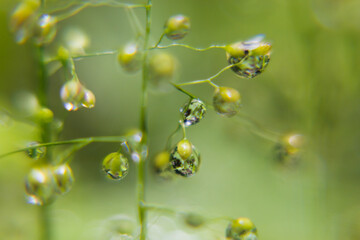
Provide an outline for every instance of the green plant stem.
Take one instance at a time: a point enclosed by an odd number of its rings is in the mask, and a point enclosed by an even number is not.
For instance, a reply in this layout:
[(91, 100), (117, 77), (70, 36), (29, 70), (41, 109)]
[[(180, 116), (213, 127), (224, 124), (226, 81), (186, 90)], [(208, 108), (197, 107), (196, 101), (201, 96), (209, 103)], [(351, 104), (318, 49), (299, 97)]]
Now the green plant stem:
[[(147, 117), (148, 83), (148, 75), (149, 71), (148, 66), (148, 48), (151, 29), (151, 12), (152, 4), (151, 0), (148, 0), (146, 8), (146, 24), (144, 42), (144, 52), (142, 62), (142, 93), (140, 111), (140, 129), (143, 134), (142, 144), (146, 147), (148, 146), (148, 136)], [(140, 227), (140, 240), (145, 240), (146, 238), (147, 225), (146, 220), (146, 210), (143, 206), (145, 201), (145, 165), (147, 154), (141, 156), (138, 165), (137, 188), (138, 215)]]
[(198, 48), (194, 47), (184, 44), (180, 44), (176, 43), (165, 46), (159, 46), (160, 43), (165, 33), (163, 33), (157, 44), (154, 47), (150, 48), (151, 50), (154, 49), (166, 49), (172, 47), (182, 47), (196, 51), (201, 52), (206, 51), (212, 49), (225, 49), (226, 46), (222, 45), (212, 45), (206, 48)]
[(45, 206), (40, 206), (39, 211), (39, 215), (40, 229), (40, 238), (38, 239), (45, 240), (50, 240), (52, 237), (50, 229), (51, 230), (50, 212), (49, 205), (43, 205)]
[(47, 143), (43, 143), (35, 145), (33, 145), (30, 147), (23, 148), (10, 152), (0, 155), (0, 159), (5, 157), (16, 153), (23, 152), (28, 150), (37, 148), (42, 147), (48, 147), (52, 146), (65, 145), (83, 143), (93, 143), (97, 142), (100, 143), (119, 142), (123, 142), (127, 140), (124, 137), (120, 136), (106, 136), (102, 137), (95, 137), (81, 138), (68, 140), (51, 142)]

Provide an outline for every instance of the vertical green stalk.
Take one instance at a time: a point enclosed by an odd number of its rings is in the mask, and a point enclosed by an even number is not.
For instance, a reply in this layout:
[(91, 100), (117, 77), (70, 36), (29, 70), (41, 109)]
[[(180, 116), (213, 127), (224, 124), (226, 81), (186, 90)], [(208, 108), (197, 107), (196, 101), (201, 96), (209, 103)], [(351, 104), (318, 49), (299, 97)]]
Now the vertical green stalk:
[[(148, 47), (150, 34), (151, 22), (151, 10), (152, 4), (151, 0), (148, 0), (146, 8), (146, 24), (144, 44), (144, 53), (142, 61), (142, 96), (140, 110), (140, 128), (143, 134), (142, 144), (147, 147), (148, 143), (148, 135), (147, 119), (147, 115), (148, 81), (148, 71), (149, 73), (148, 64)], [(138, 213), (140, 228), (140, 240), (145, 240), (147, 227), (146, 226), (146, 211), (144, 207), (145, 197), (145, 186), (144, 182), (145, 174), (145, 166), (146, 156), (141, 156), (138, 166), (137, 188)]]
[[(40, 45), (41, 46), (35, 45), (38, 67), (38, 88), (37, 95), (39, 102), (42, 107), (48, 107), (47, 95), (48, 83), (47, 79), (48, 77), (47, 72), (46, 65), (44, 61), (44, 46)], [(43, 240), (51, 240), (52, 236), (51, 232), (50, 209), (50, 205), (44, 205), (39, 207), (40, 239)], [(51, 129), (51, 123), (46, 123), (40, 122), (39, 126), (41, 134), (41, 142), (51, 142), (52, 138)], [(46, 159), (43, 161), (51, 162), (52, 156), (50, 149), (48, 149)], [(44, 9), (45, 5), (45, 0), (41, 0), (41, 9)]]
[[(44, 46), (35, 46), (37, 51), (38, 73), (38, 91), (37, 95), (39, 102), (42, 107), (47, 107), (47, 90), (48, 86), (47, 79), (47, 72), (46, 67), (44, 61)], [(51, 240), (51, 222), (49, 216), (50, 206), (44, 205), (39, 207), (40, 215), (39, 213), (40, 233), (40, 240)], [(39, 126), (41, 134), (41, 142), (44, 143), (52, 141), (51, 127), (51, 123), (47, 123), (39, 122)], [(47, 163), (51, 163), (52, 157), (51, 151), (52, 150), (48, 149), (45, 161)]]

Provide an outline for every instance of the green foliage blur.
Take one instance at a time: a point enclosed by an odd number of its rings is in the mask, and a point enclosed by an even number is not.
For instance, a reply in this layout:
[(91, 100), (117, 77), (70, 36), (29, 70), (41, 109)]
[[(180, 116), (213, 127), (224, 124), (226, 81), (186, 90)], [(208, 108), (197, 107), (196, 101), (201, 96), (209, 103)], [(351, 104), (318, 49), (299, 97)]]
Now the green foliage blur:
[[(191, 19), (191, 33), (181, 42), (197, 47), (206, 47), (212, 44), (227, 44), (263, 33), (273, 45), (270, 63), (264, 73), (254, 79), (240, 79), (231, 71), (227, 71), (213, 82), (238, 89), (244, 103), (241, 111), (262, 127), (247, 124), (239, 118), (229, 119), (220, 116), (210, 109), (201, 123), (188, 129), (187, 136), (201, 153), (202, 161), (199, 173), (191, 178), (172, 181), (159, 181), (148, 163), (146, 185), (147, 201), (179, 210), (201, 212), (212, 216), (249, 217), (257, 225), (260, 240), (342, 239), (357, 240), (360, 236), (360, 155), (359, 151), (360, 133), (360, 0), (181, 0), (153, 0), (153, 17), (151, 43), (155, 43), (162, 33), (164, 22), (172, 15), (182, 13)], [(119, 214), (126, 214), (136, 219), (136, 177), (135, 164), (131, 163), (128, 176), (122, 182), (111, 182), (101, 173), (101, 161), (109, 153), (117, 150), (118, 144), (97, 144), (90, 145), (77, 153), (71, 163), (76, 180), (72, 191), (55, 202), (51, 210), (55, 239), (102, 239), (97, 231), (107, 219)], [(141, 82), (141, 74), (127, 74), (117, 64), (116, 55), (84, 59), (75, 63), (79, 78), (97, 97), (95, 109), (66, 113), (59, 97), (59, 90), (64, 81), (63, 73), (59, 71), (50, 80), (50, 105), (57, 117), (67, 117), (60, 139), (124, 134), (127, 130), (138, 126)], [(37, 239), (39, 228), (38, 221), (38, 207), (27, 204), (24, 197), (24, 177), (33, 163), (24, 153), (0, 159), (0, 239), (14, 240), (23, 239)], [(36, 92), (37, 69), (31, 44), (17, 45), (9, 29), (9, 17), (17, 2), (9, 0), (0, 0), (0, 109), (13, 113), (18, 91)], [(78, 27), (88, 34), (91, 42), (87, 53), (118, 48), (135, 38), (124, 9), (103, 7), (85, 9), (73, 17), (60, 23), (55, 41), (46, 49), (49, 57), (55, 54), (67, 27)], [(150, 92), (149, 103), (150, 157), (163, 150), (167, 138), (177, 126), (179, 111), (188, 98), (183, 94), (174, 90), (168, 93)], [(217, 49), (199, 53), (179, 48), (172, 48), (165, 51), (175, 55), (179, 62), (178, 83), (210, 77), (227, 64), (224, 51)], [(263, 128), (283, 134), (300, 133), (305, 136), (305, 148), (297, 165), (289, 167), (280, 164), (274, 152), (275, 142), (261, 137)], [(38, 132), (34, 126), (18, 121), (5, 119), (5, 115), (0, 115), (0, 154), (21, 148), (38, 137)], [(210, 103), (214, 89), (203, 84), (185, 88)], [(226, 223), (210, 230), (217, 239), (224, 239)], [(63, 6), (66, 1), (52, 0), (48, 2), (48, 8)], [(143, 23), (144, 10), (135, 10)], [(190, 235), (197, 230), (185, 229)], [(179, 230), (185, 228), (178, 223)], [(165, 39), (163, 44), (171, 42)]]

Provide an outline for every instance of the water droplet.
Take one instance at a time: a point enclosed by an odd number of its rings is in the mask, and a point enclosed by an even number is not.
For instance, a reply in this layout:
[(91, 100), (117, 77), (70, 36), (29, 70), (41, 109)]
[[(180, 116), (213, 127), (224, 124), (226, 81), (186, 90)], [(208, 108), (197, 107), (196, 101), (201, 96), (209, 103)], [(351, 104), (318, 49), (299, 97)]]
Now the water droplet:
[(35, 42), (39, 45), (49, 43), (53, 40), (55, 36), (57, 31), (56, 26), (56, 21), (55, 17), (51, 16), (48, 14), (42, 14), (36, 22), (35, 26), (34, 27), (34, 32)]
[(192, 99), (189, 103), (185, 104), (185, 106), (179, 111), (181, 112), (183, 117), (184, 125), (187, 126), (193, 125), (199, 122), (204, 116), (206, 112), (206, 105), (199, 99)]
[(253, 78), (263, 72), (267, 66), (270, 60), (270, 52), (272, 47), (270, 43), (262, 42), (260, 38), (256, 38), (248, 41), (241, 42), (237, 42), (233, 44), (226, 46), (226, 53), (227, 59), (230, 64), (240, 63), (232, 67), (233, 71), (240, 76), (246, 78)]
[(86, 108), (93, 108), (95, 105), (95, 96), (92, 91), (88, 90), (89, 89), (84, 89), (84, 97), (82, 102), (82, 106)]
[(213, 98), (213, 104), (216, 111), (217, 112), (222, 115), (229, 117), (231, 117), (235, 115), (239, 112), (241, 105), (241, 97), (239, 92), (235, 89), (227, 87), (220, 87), (215, 90), (215, 92)]
[(179, 175), (185, 177), (189, 177), (193, 175), (198, 171), (200, 163), (200, 155), (194, 145), (193, 145), (187, 140), (182, 139), (171, 152), (170, 157), (170, 162), (172, 166), (174, 172)]
[(57, 185), (56, 192), (60, 194), (64, 194), (70, 191), (73, 185), (74, 181), (74, 177), (71, 169), (69, 165), (67, 164), (68, 163), (64, 164), (57, 166), (54, 167), (53, 170), (55, 181)]
[[(38, 160), (44, 158), (46, 154), (46, 147), (38, 147), (36, 148), (28, 149), (26, 152), (29, 157), (35, 160)], [(32, 142), (28, 144), (27, 143), (27, 147), (30, 147), (35, 146), (39, 144), (38, 142)]]
[(255, 226), (251, 220), (247, 218), (242, 217), (237, 219), (230, 222), (226, 230), (226, 236), (228, 239), (235, 240), (251, 240), (255, 239), (253, 237), (257, 235), (257, 230)]
[(105, 172), (110, 179), (116, 180), (120, 180), (124, 178), (128, 173), (129, 166), (129, 162), (128, 159), (118, 152), (114, 152), (109, 154), (108, 154), (103, 161), (102, 167), (104, 172)]
[(188, 33), (190, 29), (190, 20), (189, 18), (185, 16), (180, 14), (181, 15), (176, 15), (169, 18), (165, 24), (164, 29), (165, 27), (165, 31), (166, 37), (172, 40), (178, 40), (184, 38)]
[(60, 94), (62, 100), (64, 105), (65, 109), (69, 111), (75, 111), (79, 109), (82, 106), (85, 93), (85, 89), (81, 83), (77, 80), (75, 79), (66, 82), (61, 89)]
[(138, 72), (141, 68), (142, 64), (141, 65), (142, 59), (142, 52), (141, 52), (137, 43), (132, 42), (130, 43), (129, 43), (119, 50), (118, 59), (119, 64), (121, 65), (124, 70), (130, 73)]
[(50, 203), (54, 200), (56, 196), (55, 189), (55, 180), (52, 172), (49, 167), (40, 167), (31, 169), (25, 180), (25, 186), (27, 197), (28, 203), (38, 205), (42, 205)]
[(153, 166), (156, 174), (162, 179), (166, 180), (170, 180), (174, 178), (174, 173), (172, 167), (172, 166), (170, 163), (170, 153), (167, 151), (162, 151), (156, 155), (153, 161)]

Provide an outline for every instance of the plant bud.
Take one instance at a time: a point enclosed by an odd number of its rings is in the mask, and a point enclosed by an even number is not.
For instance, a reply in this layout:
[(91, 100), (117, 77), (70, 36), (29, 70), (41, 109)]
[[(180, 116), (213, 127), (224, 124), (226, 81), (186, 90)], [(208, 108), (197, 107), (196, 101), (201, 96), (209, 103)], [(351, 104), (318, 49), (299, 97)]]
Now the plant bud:
[(181, 176), (185, 177), (189, 177), (193, 175), (198, 171), (200, 163), (200, 155), (195, 147), (188, 140), (184, 139), (182, 140), (181, 140), (171, 152), (170, 157), (170, 162), (175, 173), (180, 175)]
[(247, 218), (243, 217), (237, 219), (230, 222), (226, 230), (226, 235), (227, 239), (232, 240), (243, 240), (247, 239), (252, 240), (257, 238), (250, 238), (252, 237), (256, 237), (257, 233), (257, 230), (255, 226), (251, 220)]
[(217, 112), (222, 115), (229, 117), (231, 117), (235, 115), (239, 112), (241, 105), (241, 97), (239, 92), (235, 89), (228, 87), (220, 87), (215, 90), (215, 92), (213, 98), (213, 104), (216, 111)]
[(35, 41), (38, 45), (42, 45), (48, 43), (50, 43), (54, 38), (56, 34), (57, 29), (56, 28), (56, 21), (55, 17), (53, 17), (47, 14), (44, 14), (39, 17), (39, 19), (35, 22), (33, 31), (34, 35)]
[(36, 119), (40, 122), (45, 123), (49, 123), (53, 121), (54, 115), (52, 111), (48, 108), (43, 107), (39, 109), (36, 114)]
[(254, 39), (242, 42), (237, 42), (229, 45), (225, 47), (227, 59), (229, 64), (238, 64), (231, 68), (235, 73), (241, 77), (248, 78), (253, 78), (263, 72), (269, 63), (271, 50), (272, 47), (270, 43), (262, 42), (262, 37), (256, 36)]
[(108, 178), (115, 180), (120, 180), (124, 178), (128, 173), (129, 167), (129, 163), (128, 159), (118, 152), (114, 152), (109, 154), (108, 154), (103, 161), (102, 168), (105, 173), (106, 173)]
[(151, 85), (156, 89), (164, 89), (169, 85), (168, 82), (174, 78), (176, 69), (177, 67), (177, 62), (175, 58), (171, 55), (167, 53), (157, 53), (151, 56), (149, 60), (149, 77)]
[(193, 213), (187, 213), (184, 217), (185, 222), (188, 226), (196, 228), (201, 226), (205, 223), (205, 219), (201, 215)]
[(119, 50), (118, 59), (118, 61), (122, 68), (126, 71), (130, 73), (138, 72), (141, 68), (142, 64), (141, 65), (142, 59), (142, 54), (137, 44), (135, 43), (129, 43)]
[(166, 37), (172, 40), (178, 40), (184, 38), (188, 33), (190, 29), (190, 19), (187, 17), (183, 15), (177, 15), (170, 17), (164, 25)]

